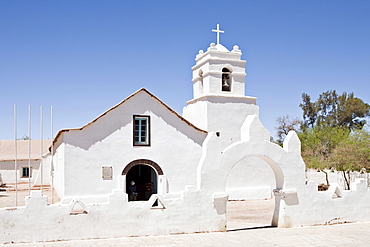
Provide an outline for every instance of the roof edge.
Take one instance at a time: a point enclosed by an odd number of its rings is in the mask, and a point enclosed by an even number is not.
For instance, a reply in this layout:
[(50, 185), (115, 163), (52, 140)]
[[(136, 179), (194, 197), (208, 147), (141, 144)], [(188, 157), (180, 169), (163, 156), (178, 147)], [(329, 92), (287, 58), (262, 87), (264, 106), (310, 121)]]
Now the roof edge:
[(128, 100), (141, 92), (145, 92), (146, 93), (168, 109), (170, 111), (173, 113), (183, 121), (198, 131), (205, 133), (209, 133), (208, 132), (197, 127), (180, 115), (166, 104), (153, 94), (150, 92), (145, 88), (141, 88), (123, 100), (119, 103), (107, 110), (103, 113), (91, 121), (79, 128), (75, 128), (65, 129), (59, 130), (55, 137), (53, 141), (54, 146), (56, 142), (64, 132), (82, 130), (88, 126), (92, 124), (111, 111), (115, 109), (124, 103)]

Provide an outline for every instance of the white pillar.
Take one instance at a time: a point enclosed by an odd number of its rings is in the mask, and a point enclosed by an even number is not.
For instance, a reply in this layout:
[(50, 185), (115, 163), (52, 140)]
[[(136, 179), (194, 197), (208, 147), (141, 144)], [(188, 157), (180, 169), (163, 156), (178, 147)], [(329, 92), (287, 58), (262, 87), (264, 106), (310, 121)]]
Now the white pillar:
[(167, 192), (167, 182), (166, 175), (159, 175), (158, 178), (158, 187), (157, 194), (161, 195), (162, 194), (166, 194)]
[(119, 178), (119, 188), (121, 188), (125, 194), (126, 192), (126, 175), (120, 175)]

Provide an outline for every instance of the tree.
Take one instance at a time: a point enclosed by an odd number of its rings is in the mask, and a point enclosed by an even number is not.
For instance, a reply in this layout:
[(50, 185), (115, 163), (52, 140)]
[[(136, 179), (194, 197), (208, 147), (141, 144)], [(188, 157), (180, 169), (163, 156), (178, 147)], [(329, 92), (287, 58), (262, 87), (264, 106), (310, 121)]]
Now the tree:
[(350, 130), (357, 129), (362, 129), (366, 122), (365, 117), (370, 116), (370, 105), (365, 103), (360, 99), (355, 97), (353, 92), (348, 94), (345, 92), (340, 95), (339, 96), (335, 90), (330, 90), (319, 95), (318, 99), (314, 102), (311, 102), (311, 97), (305, 93), (302, 94), (303, 103), (299, 105), (303, 112), (303, 119), (302, 128), (304, 129), (311, 128), (315, 126), (327, 125), (333, 127), (344, 127)]
[(21, 138), (16, 139), (18, 140), (30, 140), (29, 136), (25, 135)]
[(277, 125), (278, 123), (277, 127), (275, 127), (277, 131), (277, 135), (278, 139), (276, 141), (277, 144), (282, 145), (283, 141), (288, 134), (290, 130), (296, 131), (297, 132), (298, 131), (301, 124), (302, 124), (300, 120), (297, 118), (290, 120), (290, 117), (287, 115), (283, 116), (276, 119)]
[(317, 169), (325, 173), (327, 181), (327, 185), (329, 185), (328, 176), (324, 169), (334, 168), (338, 171), (342, 171), (346, 185), (346, 189), (350, 189), (350, 171), (365, 169), (370, 170), (370, 133), (364, 129), (366, 122), (365, 118), (370, 116), (370, 105), (355, 97), (353, 93), (348, 94), (345, 92), (340, 95), (334, 90), (321, 93), (316, 101), (311, 101), (311, 96), (305, 93), (302, 94), (302, 103), (299, 105), (303, 112), (303, 121), (301, 123), (300, 129), (297, 127), (298, 119), (291, 121), (288, 116), (284, 116), (277, 119), (277, 134), (279, 138), (277, 143), (281, 144), (283, 139), (290, 130), (299, 130), (298, 135), (301, 141), (302, 155), (307, 167)]
[(320, 160), (325, 163), (324, 167), (328, 167), (327, 162), (326, 162), (332, 152), (340, 142), (347, 139), (350, 131), (344, 128), (327, 126), (316, 126), (316, 127), (297, 133), (301, 141), (302, 152), (309, 154), (316, 157), (321, 157)]
[(331, 156), (329, 157), (329, 161), (333, 167), (335, 167), (338, 171), (342, 171), (346, 186), (346, 189), (350, 189), (350, 171), (359, 171), (365, 168), (368, 172), (370, 169), (370, 133), (365, 130), (355, 130), (345, 139), (341, 140), (333, 151)]
[(348, 129), (338, 127), (324, 126), (316, 126), (312, 128), (301, 131), (298, 135), (301, 141), (302, 154), (302, 158), (304, 159), (307, 168), (311, 168), (319, 170), (325, 173), (327, 185), (330, 185), (328, 178), (328, 175), (324, 169), (328, 169), (334, 166), (332, 164), (329, 160), (332, 154), (338, 144), (342, 141), (347, 139), (350, 132)]

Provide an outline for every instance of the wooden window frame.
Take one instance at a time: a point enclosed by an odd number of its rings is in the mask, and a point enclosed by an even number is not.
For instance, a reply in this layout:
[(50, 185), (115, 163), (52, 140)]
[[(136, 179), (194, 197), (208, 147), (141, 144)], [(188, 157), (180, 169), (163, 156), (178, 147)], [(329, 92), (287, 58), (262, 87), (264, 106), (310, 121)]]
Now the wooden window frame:
[[(150, 146), (151, 144), (151, 125), (150, 116), (148, 115), (133, 115), (133, 146)], [(138, 118), (146, 118), (147, 120), (146, 136), (146, 140), (148, 140), (144, 143), (138, 142), (136, 142), (135, 127), (136, 127), (135, 120)]]

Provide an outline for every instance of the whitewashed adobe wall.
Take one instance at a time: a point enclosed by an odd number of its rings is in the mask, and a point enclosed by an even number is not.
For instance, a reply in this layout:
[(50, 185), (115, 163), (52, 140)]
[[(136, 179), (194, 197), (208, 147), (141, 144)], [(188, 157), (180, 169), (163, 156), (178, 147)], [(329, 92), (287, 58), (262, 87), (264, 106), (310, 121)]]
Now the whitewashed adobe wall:
[(52, 184), (51, 183), (51, 156), (49, 152), (48, 154), (44, 155), (42, 159), (39, 163), (40, 163), (38, 171), (34, 175), (33, 187), (34, 186), (38, 186), (43, 185), (43, 186)]
[(183, 116), (198, 127), (207, 131), (219, 132), (220, 134), (222, 147), (225, 148), (231, 144), (240, 140), (240, 131), (245, 119), (249, 115), (259, 115), (259, 107), (255, 104), (256, 98), (244, 96), (245, 97), (227, 97), (219, 95), (221, 96), (205, 96), (187, 102), (187, 106), (183, 110)]
[(284, 219), (283, 227), (291, 227), (308, 225), (327, 224), (352, 222), (365, 221), (370, 221), (370, 190), (369, 190), (365, 179), (358, 179), (351, 190), (343, 190), (336, 184), (331, 184), (331, 185), (328, 191), (317, 191), (317, 185), (312, 181), (308, 181), (304, 188), (297, 193), (297, 198), (287, 198), (281, 206), (285, 208), (282, 216)]
[[(68, 205), (47, 205), (46, 198), (35, 191), (27, 201), (26, 206), (15, 209), (0, 209), (0, 216), (3, 224), (0, 224), (0, 230), (3, 234), (0, 239), (2, 243), (17, 242), (48, 241), (53, 240), (94, 238), (184, 233), (216, 231), (224, 231), (226, 223), (226, 207), (228, 196), (225, 192), (225, 187), (228, 175), (232, 169), (244, 157), (251, 156), (259, 158), (268, 164), (273, 171), (275, 178), (275, 208), (272, 225), (284, 227), (343, 222), (365, 221), (370, 220), (370, 193), (364, 180), (359, 180), (352, 191), (342, 191), (333, 185), (329, 191), (318, 192), (314, 182), (305, 182), (305, 167), (300, 154), (300, 142), (295, 132), (290, 132), (284, 142), (283, 148), (269, 141), (268, 131), (264, 129), (257, 116), (249, 116), (243, 126), (241, 140), (225, 149), (221, 149), (221, 141), (214, 132), (209, 133), (203, 144), (201, 158), (197, 168), (197, 187), (187, 186), (182, 191), (160, 195), (153, 195), (149, 201), (128, 202), (126, 193), (119, 189), (114, 189), (106, 203), (98, 203), (90, 204), (76, 198)], [(71, 215), (73, 208), (77, 201), (81, 202), (80, 206), (86, 213)], [(158, 198), (160, 207), (155, 208), (151, 207)]]
[[(315, 184), (326, 184), (326, 176), (324, 172), (319, 171), (316, 169), (308, 169), (306, 172), (306, 178), (315, 182)], [(340, 178), (340, 176), (338, 176), (338, 172), (327, 169), (326, 171), (328, 175), (329, 183), (338, 183)]]
[[(125, 184), (122, 172), (130, 162), (140, 159), (148, 159), (158, 164), (163, 171), (165, 177), (163, 182), (166, 192), (177, 192), (181, 190), (187, 185), (196, 185), (196, 168), (202, 152), (201, 146), (206, 136), (206, 132), (195, 128), (166, 107), (157, 99), (146, 90), (142, 89), (99, 117), (89, 124), (80, 129), (64, 131), (58, 139), (62, 139), (61, 143), (56, 145), (55, 166), (55, 186), (59, 196), (63, 197), (62, 201), (68, 203), (73, 197), (90, 198), (88, 202), (97, 202), (104, 201), (106, 197), (113, 189), (120, 188), (124, 189)], [(150, 146), (133, 146), (133, 115), (141, 115), (150, 116)], [(102, 180), (102, 166), (111, 166), (113, 170), (113, 176), (111, 180)]]
[[(15, 209), (0, 209), (0, 218), (2, 222), (0, 226), (0, 243), (25, 242), (48, 241), (80, 239), (131, 236), (156, 235), (180, 233), (203, 232), (225, 230), (225, 218), (223, 204), (219, 202), (228, 198), (221, 196), (213, 198), (189, 187), (188, 189), (176, 194), (158, 195), (152, 195), (149, 201), (128, 202), (127, 195), (120, 189), (113, 191), (107, 203), (80, 205), (87, 213), (71, 214), (75, 200), (68, 205), (47, 205), (47, 198), (36, 191), (33, 191), (31, 197), (26, 200), (26, 206)], [(154, 208), (150, 207), (158, 197), (161, 207)]]
[[(328, 175), (329, 184), (338, 183), (339, 187), (343, 189), (347, 188), (347, 186), (343, 176), (343, 171), (339, 171), (327, 169), (326, 171)], [(315, 169), (308, 169), (306, 172), (306, 176), (308, 180), (311, 180), (315, 182), (315, 184), (325, 184), (327, 183), (326, 178), (326, 176), (324, 172), (318, 171)], [(360, 178), (365, 179), (369, 187), (370, 175), (370, 173), (366, 173), (366, 171), (353, 171), (351, 172), (350, 173), (350, 184), (355, 183)]]
[(61, 136), (55, 143), (56, 148), (54, 152), (53, 158), (54, 180), (54, 188), (56, 192), (57, 192), (59, 197), (62, 197), (63, 193), (65, 189), (65, 182), (64, 184), (65, 178), (65, 169), (63, 163), (64, 165), (65, 149), (65, 143), (63, 143), (63, 136)]

